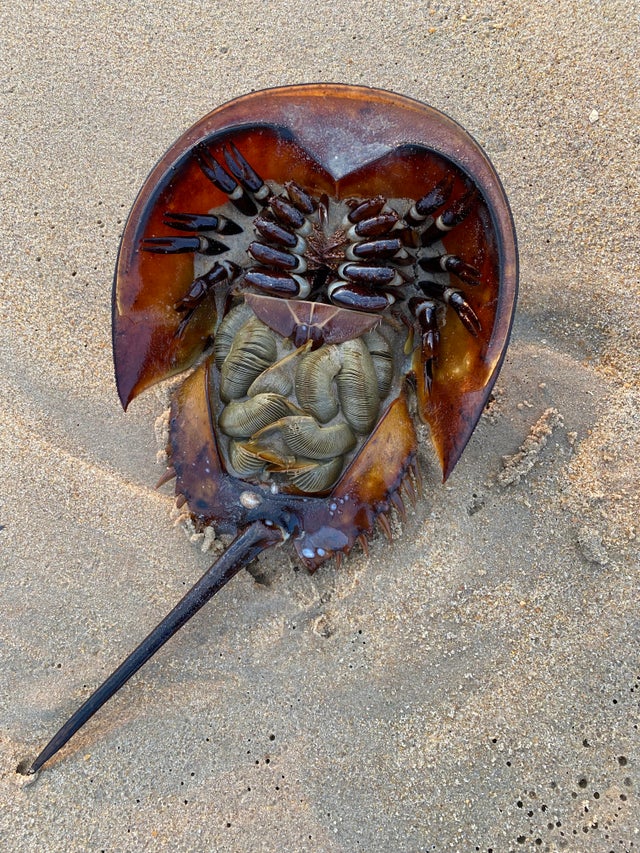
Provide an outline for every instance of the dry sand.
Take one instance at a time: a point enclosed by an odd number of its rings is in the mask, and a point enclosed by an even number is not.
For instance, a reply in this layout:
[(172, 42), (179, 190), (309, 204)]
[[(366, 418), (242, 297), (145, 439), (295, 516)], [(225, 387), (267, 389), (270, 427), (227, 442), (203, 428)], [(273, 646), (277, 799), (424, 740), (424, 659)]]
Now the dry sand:
[[(0, 847), (9, 850), (84, 851), (579, 851), (634, 851), (640, 846), (639, 770), (639, 394), (638, 161), (638, 2), (396, 4), (358, 1), (347, 3), (3, 3), (1, 84), (2, 369), (0, 541), (4, 599), (1, 623)], [(123, 221), (146, 173), (175, 138), (212, 107), (254, 88), (322, 79), (390, 88), (430, 103), (460, 121), (485, 147), (502, 177), (513, 208), (521, 249), (521, 295), (512, 343), (492, 404), (447, 486), (441, 486), (429, 448), (424, 452), (424, 493), (392, 545), (374, 539), (368, 559), (358, 552), (339, 569), (329, 564), (311, 578), (295, 568), (286, 551), (267, 557), (262, 585), (244, 571), (28, 785), (14, 771), (19, 760), (33, 755), (73, 709), (205, 568), (208, 559), (171, 524), (169, 492), (154, 492), (156, 393), (148, 392), (124, 416), (116, 399), (110, 354), (110, 282)]]

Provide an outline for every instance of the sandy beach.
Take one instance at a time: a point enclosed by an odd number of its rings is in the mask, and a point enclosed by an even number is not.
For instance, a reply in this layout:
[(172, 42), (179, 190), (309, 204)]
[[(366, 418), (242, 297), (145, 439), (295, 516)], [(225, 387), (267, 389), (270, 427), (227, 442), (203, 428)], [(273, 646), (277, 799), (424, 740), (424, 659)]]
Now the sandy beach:
[[(3, 602), (0, 630), (0, 848), (15, 851), (296, 851), (391, 853), (547, 851), (634, 851), (640, 844), (640, 526), (639, 6), (637, 2), (389, 4), (381, 2), (168, 4), (2, 3), (0, 187), (3, 405), (0, 414), (0, 550)], [(332, 561), (310, 577), (285, 547), (266, 554), (252, 574), (244, 570), (204, 609), (34, 778), (15, 773), (207, 568), (212, 558), (175, 523), (171, 487), (153, 488), (160, 474), (154, 425), (164, 406), (161, 391), (148, 390), (123, 413), (116, 394), (111, 353), (111, 282), (124, 222), (143, 180), (168, 147), (199, 118), (220, 104), (254, 89), (323, 80), (391, 89), (430, 104), (460, 122), (485, 149), (502, 179), (514, 215), (520, 248), (520, 296), (511, 344), (492, 399), (452, 477), (443, 486), (426, 429), (421, 452), (422, 492), (404, 523), (393, 521), (394, 542), (375, 536), (366, 557), (358, 547), (339, 569)]]

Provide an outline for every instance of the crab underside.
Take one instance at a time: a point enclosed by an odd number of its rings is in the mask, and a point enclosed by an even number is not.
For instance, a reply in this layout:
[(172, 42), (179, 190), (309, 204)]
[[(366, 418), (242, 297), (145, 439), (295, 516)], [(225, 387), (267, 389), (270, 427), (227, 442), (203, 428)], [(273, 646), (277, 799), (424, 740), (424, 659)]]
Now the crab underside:
[(215, 593), (263, 550), (290, 538), (301, 561), (312, 571), (332, 555), (340, 558), (370, 534), (377, 521), (388, 534), (387, 512), (393, 507), (403, 514), (402, 487), (412, 494), (417, 444), (414, 414), (428, 426), (445, 478), (451, 473), (478, 420), (505, 356), (517, 291), (517, 251), (511, 214), (497, 175), (481, 148), (451, 119), (424, 105), (389, 92), (321, 83), (257, 92), (213, 110), (172, 146), (147, 179), (128, 218), (119, 253), (113, 297), (113, 344), (118, 392), (125, 408), (143, 389), (179, 373), (185, 377), (172, 396), (166, 481), (176, 476), (175, 493), (199, 528), (210, 524), (236, 538), (177, 605), (66, 722), (32, 763), (21, 763), (20, 772), (35, 773)]

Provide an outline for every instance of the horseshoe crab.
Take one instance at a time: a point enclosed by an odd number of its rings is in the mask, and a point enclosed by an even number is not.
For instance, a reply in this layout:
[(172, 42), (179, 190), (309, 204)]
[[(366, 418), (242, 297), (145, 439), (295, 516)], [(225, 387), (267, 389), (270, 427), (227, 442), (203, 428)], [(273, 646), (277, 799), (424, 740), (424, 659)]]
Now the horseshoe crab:
[(332, 556), (339, 561), (359, 542), (363, 548), (377, 521), (386, 532), (391, 508), (403, 514), (402, 487), (411, 488), (418, 443), (409, 398), (414, 395), (416, 415), (428, 425), (446, 480), (476, 425), (504, 358), (517, 295), (517, 250), (513, 222), (501, 183), (484, 152), (460, 126), (433, 108), (389, 92), (353, 86), (321, 84), (255, 92), (217, 108), (187, 131), (166, 153), (143, 185), (127, 222), (118, 257), (113, 296), (113, 336), (116, 382), (123, 407), (148, 387), (175, 374), (186, 374), (172, 398), (167, 480), (175, 477), (175, 493), (200, 529), (210, 525), (235, 537), (227, 549), (169, 614), (84, 703), (23, 772), (35, 773), (162, 645), (236, 573), (265, 549), (288, 540), (310, 572)]

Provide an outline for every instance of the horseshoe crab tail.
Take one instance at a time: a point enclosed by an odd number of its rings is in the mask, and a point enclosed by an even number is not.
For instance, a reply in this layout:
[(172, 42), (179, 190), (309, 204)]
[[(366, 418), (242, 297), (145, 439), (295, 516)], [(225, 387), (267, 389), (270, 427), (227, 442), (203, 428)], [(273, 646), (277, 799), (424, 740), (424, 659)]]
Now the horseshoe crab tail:
[(23, 762), (17, 770), (24, 775), (34, 774), (65, 745), (68, 741), (161, 647), (241, 569), (252, 561), (259, 553), (284, 539), (282, 532), (278, 526), (259, 520), (254, 522), (242, 531), (227, 549), (186, 594), (174, 608), (78, 709), (59, 730), (31, 764), (23, 769)]

